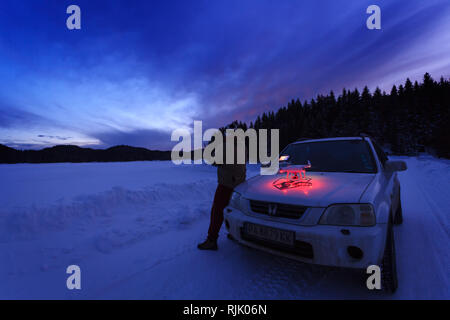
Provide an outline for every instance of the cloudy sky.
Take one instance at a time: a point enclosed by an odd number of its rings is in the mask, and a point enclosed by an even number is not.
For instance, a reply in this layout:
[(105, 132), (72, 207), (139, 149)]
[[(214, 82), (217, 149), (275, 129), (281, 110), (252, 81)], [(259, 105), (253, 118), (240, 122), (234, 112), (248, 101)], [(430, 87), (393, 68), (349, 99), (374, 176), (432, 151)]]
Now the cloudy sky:
[[(57, 144), (74, 144), (99, 148), (121, 144), (169, 150), (175, 143), (170, 141), (170, 132), (177, 128), (192, 127), (194, 120), (203, 120), (204, 129), (222, 126), (236, 119), (250, 121), (263, 111), (275, 110), (294, 98), (310, 99), (319, 94), (367, 85), (373, 90), (376, 86), (388, 90), (392, 85), (404, 82), (407, 77), (419, 81), (427, 71), (435, 78), (450, 77), (450, 0), (369, 0), (280, 0), (192, 0), (188, 1), (52, 0), (1, 0), (0, 8), (0, 143), (19, 148), (37, 148)], [(367, 30), (366, 25), (366, 8), (373, 3), (381, 7), (381, 30)], [(66, 9), (71, 3), (81, 7), (81, 30), (67, 30), (66, 25)]]

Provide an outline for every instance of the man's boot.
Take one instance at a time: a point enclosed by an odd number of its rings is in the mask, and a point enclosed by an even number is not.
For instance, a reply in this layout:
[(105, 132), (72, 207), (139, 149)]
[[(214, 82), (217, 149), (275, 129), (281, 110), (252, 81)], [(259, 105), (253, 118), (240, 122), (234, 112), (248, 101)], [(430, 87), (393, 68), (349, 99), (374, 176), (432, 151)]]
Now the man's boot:
[(212, 240), (208, 238), (202, 243), (198, 244), (198, 249), (203, 250), (216, 250), (218, 249), (217, 242), (216, 240)]

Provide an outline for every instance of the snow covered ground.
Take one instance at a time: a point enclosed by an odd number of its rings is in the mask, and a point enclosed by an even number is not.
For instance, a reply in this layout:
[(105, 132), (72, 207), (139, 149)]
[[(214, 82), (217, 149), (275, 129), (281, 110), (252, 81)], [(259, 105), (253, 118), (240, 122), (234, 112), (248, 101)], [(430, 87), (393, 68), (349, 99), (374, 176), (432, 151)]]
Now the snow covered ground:
[[(393, 295), (368, 291), (365, 286), (365, 275), (357, 271), (316, 266), (288, 260), (240, 246), (226, 238), (224, 227), (217, 252), (204, 252), (196, 249), (196, 244), (205, 238), (209, 220), (209, 212), (216, 185), (216, 169), (207, 165), (176, 166), (169, 162), (96, 163), (76, 164), (30, 164), (0, 165), (0, 298), (74, 299), (278, 299), (355, 298), (450, 299), (450, 222), (450, 161), (421, 156), (416, 158), (397, 158), (407, 161), (409, 170), (399, 174), (401, 180), (404, 223), (394, 228), (398, 258), (399, 290)], [(66, 285), (66, 267), (72, 264), (80, 265), (82, 276), (82, 290), (67, 290)], [(258, 174), (258, 168), (252, 167), (249, 175)]]

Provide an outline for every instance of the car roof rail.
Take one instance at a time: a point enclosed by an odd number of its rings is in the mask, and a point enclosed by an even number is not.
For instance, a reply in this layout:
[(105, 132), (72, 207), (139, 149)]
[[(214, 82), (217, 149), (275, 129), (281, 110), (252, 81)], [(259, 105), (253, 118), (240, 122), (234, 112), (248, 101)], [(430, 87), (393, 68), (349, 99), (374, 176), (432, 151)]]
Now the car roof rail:
[(298, 142), (307, 140), (311, 140), (314, 138), (302, 137), (304, 138), (300, 138), (295, 141)]

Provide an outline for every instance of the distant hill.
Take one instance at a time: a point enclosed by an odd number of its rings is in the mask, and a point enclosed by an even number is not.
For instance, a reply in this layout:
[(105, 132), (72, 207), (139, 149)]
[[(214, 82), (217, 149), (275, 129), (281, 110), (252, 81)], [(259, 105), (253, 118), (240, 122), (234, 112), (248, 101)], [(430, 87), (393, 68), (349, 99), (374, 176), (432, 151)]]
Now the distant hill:
[(123, 145), (113, 147), (106, 149), (98, 149), (84, 148), (73, 145), (60, 145), (40, 150), (18, 150), (0, 144), (0, 163), (44, 163), (67, 162), (111, 162), (134, 161), (171, 160), (171, 151), (165, 151), (149, 150), (145, 148), (140, 148)]

